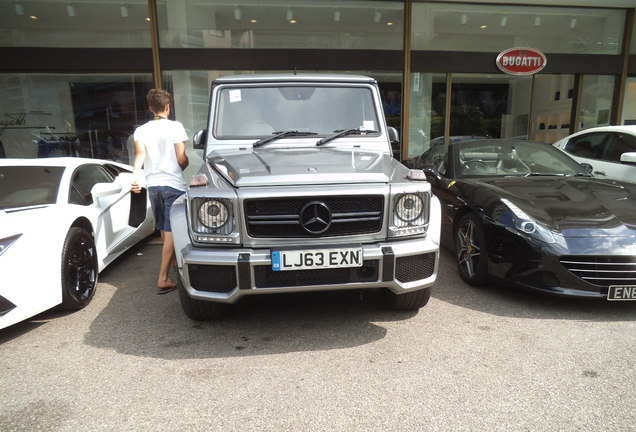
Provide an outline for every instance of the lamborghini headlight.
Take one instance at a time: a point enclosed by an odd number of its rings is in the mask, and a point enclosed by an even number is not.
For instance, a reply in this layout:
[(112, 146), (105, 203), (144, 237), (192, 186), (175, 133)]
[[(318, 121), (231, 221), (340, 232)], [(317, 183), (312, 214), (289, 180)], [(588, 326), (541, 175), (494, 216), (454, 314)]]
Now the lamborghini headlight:
[(493, 215), (494, 221), (510, 229), (534, 239), (547, 243), (556, 243), (556, 239), (552, 233), (548, 228), (536, 221), (530, 216), (510, 201), (506, 199), (501, 199), (502, 203), (494, 210)]
[(20, 234), (12, 236), (6, 238), (0, 239), (0, 255), (2, 255), (19, 237), (23, 234)]

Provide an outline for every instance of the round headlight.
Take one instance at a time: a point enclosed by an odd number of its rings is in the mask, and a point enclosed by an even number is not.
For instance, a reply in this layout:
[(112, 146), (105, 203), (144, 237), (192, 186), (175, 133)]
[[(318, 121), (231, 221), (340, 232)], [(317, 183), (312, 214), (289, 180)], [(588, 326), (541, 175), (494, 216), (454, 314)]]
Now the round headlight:
[(221, 201), (215, 200), (209, 200), (201, 204), (198, 213), (199, 219), (202, 224), (208, 228), (215, 229), (222, 227), (227, 222), (229, 215), (228, 209)]
[(411, 222), (415, 220), (421, 216), (424, 208), (423, 202), (419, 195), (411, 194), (406, 194), (399, 198), (396, 204), (396, 213), (398, 217), (402, 220), (406, 222)]

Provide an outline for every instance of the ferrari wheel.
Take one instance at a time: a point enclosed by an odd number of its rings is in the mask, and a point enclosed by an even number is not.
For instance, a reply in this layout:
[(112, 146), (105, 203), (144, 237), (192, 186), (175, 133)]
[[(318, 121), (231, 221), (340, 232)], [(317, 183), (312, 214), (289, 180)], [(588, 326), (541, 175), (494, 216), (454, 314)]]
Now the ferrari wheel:
[(487, 262), (484, 231), (480, 222), (475, 214), (469, 213), (461, 218), (457, 226), (455, 233), (456, 257), (459, 274), (464, 281), (473, 286), (480, 286), (485, 284), (488, 278), (487, 271)]
[(62, 293), (62, 304), (60, 308), (68, 310), (77, 310), (86, 306), (91, 300), (96, 290), (98, 275), (98, 267), (96, 250), (93, 238), (90, 233), (84, 229), (76, 227), (72, 227), (69, 231), (65, 240), (62, 253), (61, 273)]
[(179, 276), (177, 281), (180, 303), (185, 314), (191, 319), (197, 321), (204, 321), (208, 320), (219, 319), (225, 316), (230, 306), (230, 305), (217, 302), (197, 300), (190, 297), (184, 287), (180, 277)]

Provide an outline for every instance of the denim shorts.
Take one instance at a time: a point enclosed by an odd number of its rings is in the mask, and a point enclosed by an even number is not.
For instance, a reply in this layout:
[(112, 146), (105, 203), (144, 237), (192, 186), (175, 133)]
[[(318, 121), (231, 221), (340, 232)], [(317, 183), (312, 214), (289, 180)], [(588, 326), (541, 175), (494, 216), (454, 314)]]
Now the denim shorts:
[(170, 215), (170, 207), (176, 199), (185, 192), (168, 186), (152, 186), (148, 188), (149, 197), (155, 220), (155, 228), (158, 230), (171, 232)]

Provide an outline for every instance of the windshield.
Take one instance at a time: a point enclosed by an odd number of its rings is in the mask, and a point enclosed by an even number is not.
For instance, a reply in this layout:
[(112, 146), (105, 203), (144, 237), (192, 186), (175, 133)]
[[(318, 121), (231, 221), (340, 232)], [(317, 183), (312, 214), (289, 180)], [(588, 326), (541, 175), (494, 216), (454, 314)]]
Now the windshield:
[(517, 141), (511, 142), (491, 140), (458, 143), (454, 145), (457, 150), (457, 158), (455, 162), (456, 177), (487, 176), (509, 176), (554, 175), (558, 176), (575, 175), (587, 175), (584, 169), (575, 161), (560, 151), (547, 144), (538, 143), (527, 141)]
[(366, 87), (287, 86), (258, 87), (224, 88), (220, 90), (214, 134), (218, 139), (257, 139), (287, 131), (306, 132), (320, 136), (332, 135), (336, 131), (351, 129), (375, 131), (379, 130), (379, 121), (374, 108), (372, 91)]
[(49, 204), (53, 204), (56, 202), (60, 180), (64, 169), (63, 167), (36, 166), (0, 166), (0, 208), (3, 209), (36, 205)]

